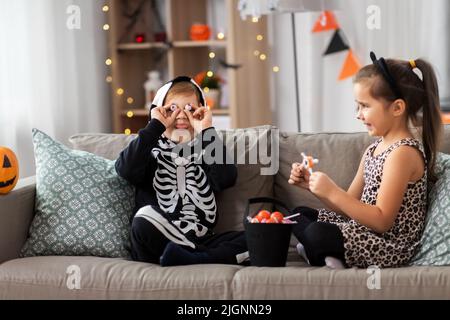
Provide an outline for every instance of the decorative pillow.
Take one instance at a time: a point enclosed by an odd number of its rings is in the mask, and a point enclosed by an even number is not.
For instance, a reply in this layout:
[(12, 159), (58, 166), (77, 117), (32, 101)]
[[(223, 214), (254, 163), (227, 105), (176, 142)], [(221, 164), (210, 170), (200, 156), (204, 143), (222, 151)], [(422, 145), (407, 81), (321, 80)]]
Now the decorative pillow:
[(129, 223), (134, 204), (134, 188), (127, 182), (116, 174), (114, 162), (84, 151), (72, 150), (51, 138), (37, 129), (33, 129), (33, 141), (35, 150), (36, 166), (36, 186), (35, 215), (29, 231), (29, 236), (21, 252), (21, 256), (52, 255), (88, 255), (108, 257), (129, 257)]
[(437, 174), (439, 178), (429, 193), (429, 200), (428, 213), (424, 233), (421, 242), (421, 246), (419, 251), (413, 259), (411, 264), (416, 265), (450, 265), (450, 155), (439, 153), (437, 159)]

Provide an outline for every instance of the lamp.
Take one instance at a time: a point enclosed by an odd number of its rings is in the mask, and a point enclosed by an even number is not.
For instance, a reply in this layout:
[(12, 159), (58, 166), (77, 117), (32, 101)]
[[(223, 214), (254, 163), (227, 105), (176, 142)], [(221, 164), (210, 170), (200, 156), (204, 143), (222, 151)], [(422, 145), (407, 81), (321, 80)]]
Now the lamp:
[(298, 71), (296, 38), (295, 13), (298, 12), (309, 12), (340, 9), (339, 0), (239, 0), (238, 9), (240, 12), (241, 18), (245, 20), (248, 15), (258, 18), (262, 15), (266, 14), (283, 13), (291, 13), (291, 21), (293, 40), (293, 47), (295, 83), (296, 101), (297, 123), (298, 131), (301, 132), (300, 109), (300, 99), (299, 86)]

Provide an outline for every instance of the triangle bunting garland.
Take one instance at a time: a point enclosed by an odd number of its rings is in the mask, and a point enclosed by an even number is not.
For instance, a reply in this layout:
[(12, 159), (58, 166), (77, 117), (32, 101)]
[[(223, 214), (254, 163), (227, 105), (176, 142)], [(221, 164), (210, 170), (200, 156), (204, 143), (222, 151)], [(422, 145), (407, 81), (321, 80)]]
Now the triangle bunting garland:
[(343, 80), (356, 74), (360, 70), (361, 66), (353, 52), (350, 47), (343, 32), (340, 28), (336, 18), (332, 11), (323, 11), (319, 17), (316, 21), (314, 26), (311, 32), (316, 33), (331, 30), (335, 30), (332, 38), (326, 50), (323, 55), (325, 56), (334, 53), (343, 51), (348, 50), (347, 56), (340, 73), (338, 80)]
[(349, 51), (340, 74), (338, 80), (343, 80), (356, 74), (361, 67), (361, 66), (351, 50), (349, 50)]
[(337, 29), (334, 34), (332, 39), (327, 49), (324, 54), (325, 55), (326, 55), (342, 51), (350, 49), (349, 48), (349, 47), (344, 41), (342, 36), (341, 35), (341, 30)]
[(330, 11), (323, 11), (319, 18), (317, 20), (314, 26), (312, 31), (313, 33), (326, 31), (331, 30), (335, 30), (339, 28), (339, 26), (336, 19), (334, 14)]

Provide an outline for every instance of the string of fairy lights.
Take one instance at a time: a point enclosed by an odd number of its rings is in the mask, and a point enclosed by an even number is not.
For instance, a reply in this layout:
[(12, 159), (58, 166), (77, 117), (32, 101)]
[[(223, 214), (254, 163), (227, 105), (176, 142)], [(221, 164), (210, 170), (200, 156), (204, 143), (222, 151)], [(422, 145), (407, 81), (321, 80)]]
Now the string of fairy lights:
[[(220, 40), (225, 40), (225, 34), (222, 32), (218, 32), (216, 36), (217, 39)], [(209, 59), (213, 60), (214, 59), (216, 58), (216, 54), (214, 51), (210, 51), (208, 54)], [(210, 70), (209, 69), (206, 73), (207, 78), (208, 77), (212, 77), (214, 76), (214, 72)], [(208, 87), (204, 87), (206, 88), (203, 88), (203, 91), (207, 93), (209, 92), (209, 88)]]
[[(120, 88), (117, 88), (115, 92), (118, 96), (122, 96), (125, 94), (125, 90), (123, 88), (119, 87)], [(126, 100), (127, 104), (131, 106), (134, 102), (135, 101), (133, 97), (129, 96)], [(102, 6), (102, 10), (106, 15), (109, 11), (110, 7), (106, 4)], [(111, 66), (113, 62), (111, 58), (109, 56), (105, 61), (106, 66), (109, 67)], [(105, 81), (110, 84), (113, 82), (113, 78), (110, 74), (106, 76)], [(128, 110), (125, 115), (129, 118), (130, 118), (134, 117), (134, 113), (132, 110)], [(109, 31), (111, 26), (107, 23), (105, 23), (102, 28), (105, 31)], [(127, 128), (125, 128), (124, 133), (128, 135), (131, 134), (131, 129)]]
[[(256, 57), (263, 61), (267, 59), (267, 54), (259, 51), (260, 50), (254, 50), (253, 52), (255, 57)], [(261, 41), (264, 39), (264, 35), (260, 34), (256, 35), (256, 41)], [(279, 72), (280, 70), (279, 66), (275, 65), (272, 67), (272, 71), (275, 73)], [(258, 23), (259, 22), (259, 18), (257, 17), (252, 17), (252, 20), (250, 20), (254, 23)]]
[[(253, 52), (254, 56), (262, 61), (264, 61), (268, 58), (266, 53), (258, 51), (256, 48)], [(113, 79), (110, 68), (108, 74), (104, 80), (109, 84), (113, 84)], [(119, 87), (115, 91), (116, 96), (126, 96), (123, 88)], [(125, 99), (127, 104), (131, 108), (135, 100), (133, 97), (129, 96)], [(225, 32), (219, 32), (215, 35), (217, 40), (225, 40)], [(112, 58), (108, 56), (105, 60), (105, 65), (109, 68), (113, 63)], [(208, 54), (208, 58), (212, 60), (216, 58), (216, 52), (212, 49)], [(136, 114), (130, 109), (126, 113), (127, 118), (133, 118)], [(102, 25), (102, 29), (107, 32), (110, 30), (110, 24), (106, 23)], [(104, 4), (102, 8), (103, 13), (107, 14), (110, 9), (108, 5)], [(256, 34), (256, 41), (262, 41), (264, 38), (264, 34)], [(272, 71), (275, 73), (279, 72), (280, 70), (279, 66), (276, 65), (272, 67)], [(213, 77), (214, 73), (211, 69), (206, 72), (206, 77)], [(124, 133), (128, 135), (132, 133), (130, 128), (125, 128)], [(259, 21), (258, 17), (253, 17), (252, 20), (253, 23), (258, 23)], [(209, 89), (208, 87), (204, 87), (203, 89), (205, 93), (208, 93)]]

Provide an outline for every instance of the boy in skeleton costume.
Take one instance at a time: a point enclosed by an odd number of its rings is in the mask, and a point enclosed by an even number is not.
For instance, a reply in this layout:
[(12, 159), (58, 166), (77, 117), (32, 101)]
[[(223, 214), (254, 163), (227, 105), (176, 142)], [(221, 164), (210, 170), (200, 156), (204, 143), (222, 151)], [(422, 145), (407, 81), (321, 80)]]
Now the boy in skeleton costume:
[[(236, 166), (228, 161), (225, 147), (212, 125), (212, 115), (206, 106), (203, 92), (193, 80), (187, 77), (179, 77), (167, 83), (158, 90), (151, 108), (150, 119), (146, 127), (140, 130), (137, 137), (121, 153), (116, 162), (116, 169), (119, 175), (131, 182), (136, 188), (136, 207), (131, 229), (132, 256), (133, 260), (170, 265), (175, 265), (199, 263), (240, 263), (239, 256), (247, 251), (243, 232), (232, 232), (216, 235), (211, 231), (217, 222), (215, 193), (234, 185), (237, 175)], [(207, 150), (216, 150), (214, 161), (204, 159)]]

